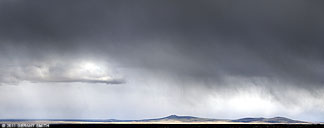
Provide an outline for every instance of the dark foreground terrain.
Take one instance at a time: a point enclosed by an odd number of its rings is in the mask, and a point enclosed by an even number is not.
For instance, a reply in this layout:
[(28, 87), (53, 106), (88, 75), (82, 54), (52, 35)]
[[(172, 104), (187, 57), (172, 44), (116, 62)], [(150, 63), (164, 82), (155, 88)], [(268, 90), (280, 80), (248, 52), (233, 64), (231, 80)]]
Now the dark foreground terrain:
[[(324, 125), (320, 124), (49, 124), (48, 126), (44, 126), (42, 127), (59, 128), (324, 128)], [(40, 127), (38, 126), (32, 126), (35, 127)], [(16, 126), (12, 126), (10, 127), (14, 127)], [(18, 126), (16, 127), (20, 127), (22, 126)]]

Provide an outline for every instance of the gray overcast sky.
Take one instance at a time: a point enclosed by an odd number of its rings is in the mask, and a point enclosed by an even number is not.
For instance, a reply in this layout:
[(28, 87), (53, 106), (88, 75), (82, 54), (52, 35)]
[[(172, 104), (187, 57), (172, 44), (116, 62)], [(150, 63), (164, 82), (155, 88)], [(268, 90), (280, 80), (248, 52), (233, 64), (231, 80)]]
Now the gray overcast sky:
[(14, 0), (5, 0), (0, 2), (0, 118), (106, 118), (135, 119), (159, 117), (174, 114), (216, 118), (264, 117), (281, 116), (310, 121), (324, 121), (324, 79), (324, 36), (324, 2), (319, 0), (308, 1), (304, 0), (275, 0), (271, 1), (249, 0), (245, 1), (235, 0), (202, 0), (198, 1), (184, 0), (112, 0), (108, 1), (100, 0), (91, 1), (79, 0), (60, 0), (52, 1), (36, 0), (32, 1)]

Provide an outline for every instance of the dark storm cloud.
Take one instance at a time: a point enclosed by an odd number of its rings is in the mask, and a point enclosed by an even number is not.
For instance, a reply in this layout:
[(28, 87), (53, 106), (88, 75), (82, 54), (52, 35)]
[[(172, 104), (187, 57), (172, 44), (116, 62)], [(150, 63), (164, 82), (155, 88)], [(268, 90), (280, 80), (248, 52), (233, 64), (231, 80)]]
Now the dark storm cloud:
[(104, 59), (112, 58), (126, 67), (145, 68), (152, 70), (161, 70), (183, 77), (179, 79), (218, 82), (225, 76), (254, 77), (263, 77), (291, 82), (296, 85), (307, 86), (322, 85), (323, 69), (323, 36), (324, 18), (321, 14), (323, 2), (319, 1), (213, 1), (206, 0), (198, 2), (194, 1), (147, 1), (98, 1), (94, 2), (82, 1), (5, 1), (1, 2), (0, 20), (1, 53), (6, 54), (5, 58), (30, 59), (48, 58), (49, 55), (63, 55), (65, 59), (85, 56), (100, 57)]
[[(31, 99), (39, 99), (32, 102), (37, 104), (33, 108), (40, 108), (45, 112), (34, 111), (36, 116), (48, 114), (79, 118), (78, 113), (89, 113), (83, 117), (105, 117), (111, 114), (118, 117), (137, 117), (140, 110), (145, 111), (145, 116), (180, 113), (212, 116), (222, 115), (226, 118), (242, 116), (270, 116), (279, 114), (308, 117), (318, 120), (323, 119), (323, 85), (324, 67), (323, 63), (324, 55), (324, 15), (322, 15), (324, 2), (315, 0), (311, 1), (301, 0), (274, 0), (270, 1), (250, 0), (245, 1), (233, 0), (202, 0), (198, 1), (188, 0), (105, 0), (86, 1), (60, 0), (52, 1), (36, 0), (32, 1), (12, 0), (0, 1), (0, 84), (15, 84), (27, 86), (1, 86), (0, 101), (6, 105), (0, 107), (4, 115), (21, 115), (21, 110), (29, 110), (28, 105), (22, 104)], [(123, 84), (127, 86), (77, 86), (80, 85), (91, 85), (95, 83)], [(69, 114), (65, 108), (71, 108), (75, 113)], [(39, 85), (63, 85), (69, 86), (36, 86)], [(20, 103), (15, 103), (22, 99), (27, 99)], [(17, 106), (27, 107), (17, 110)]]

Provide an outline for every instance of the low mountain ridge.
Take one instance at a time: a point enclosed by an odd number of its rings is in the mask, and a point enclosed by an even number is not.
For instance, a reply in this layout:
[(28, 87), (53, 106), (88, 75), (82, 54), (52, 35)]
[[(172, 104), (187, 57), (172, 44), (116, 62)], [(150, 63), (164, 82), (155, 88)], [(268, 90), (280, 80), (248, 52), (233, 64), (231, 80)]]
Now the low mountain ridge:
[(308, 123), (304, 121), (293, 120), (288, 118), (282, 117), (265, 118), (259, 117), (261, 118), (242, 118), (233, 120), (223, 119), (202, 118), (191, 116), (183, 116), (172, 115), (165, 117), (161, 118), (151, 119), (138, 120), (135, 122), (225, 122), (232, 123), (230, 122), (237, 123)]
[(139, 120), (139, 122), (160, 122), (173, 121), (188, 122), (207, 122), (220, 121), (224, 121), (219, 119), (218, 119), (202, 118), (190, 116), (185, 116), (169, 115), (171, 116), (163, 117), (164, 118), (151, 119)]
[(275, 117), (273, 118), (243, 118), (235, 120), (230, 120), (233, 122), (242, 122), (246, 123), (257, 122), (272, 123), (308, 123), (303, 121), (293, 120), (288, 118), (282, 117)]
[(203, 118), (191, 116), (185, 116), (171, 115), (166, 117), (149, 119), (135, 120), (129, 120), (109, 119), (4, 119), (0, 120), (0, 122), (20, 122), (41, 121), (56, 122), (60, 121), (61, 122), (103, 122), (110, 123), (108, 122), (115, 123), (220, 123), (218, 124), (227, 123), (283, 123), (287, 124), (304, 123), (312, 123), (310, 122), (301, 121), (297, 120), (293, 120), (285, 117), (261, 118), (263, 117), (257, 118), (243, 118), (231, 120), (225, 119), (221, 119)]

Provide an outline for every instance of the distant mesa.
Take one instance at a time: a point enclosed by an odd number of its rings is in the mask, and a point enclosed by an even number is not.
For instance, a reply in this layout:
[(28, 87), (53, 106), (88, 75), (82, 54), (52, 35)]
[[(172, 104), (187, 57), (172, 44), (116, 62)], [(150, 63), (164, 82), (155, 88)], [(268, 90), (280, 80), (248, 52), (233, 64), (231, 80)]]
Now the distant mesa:
[(139, 120), (139, 122), (209, 122), (222, 121), (224, 120), (214, 119), (206, 118), (202, 118), (190, 116), (183, 116), (172, 115), (165, 117), (161, 118), (151, 119)]

